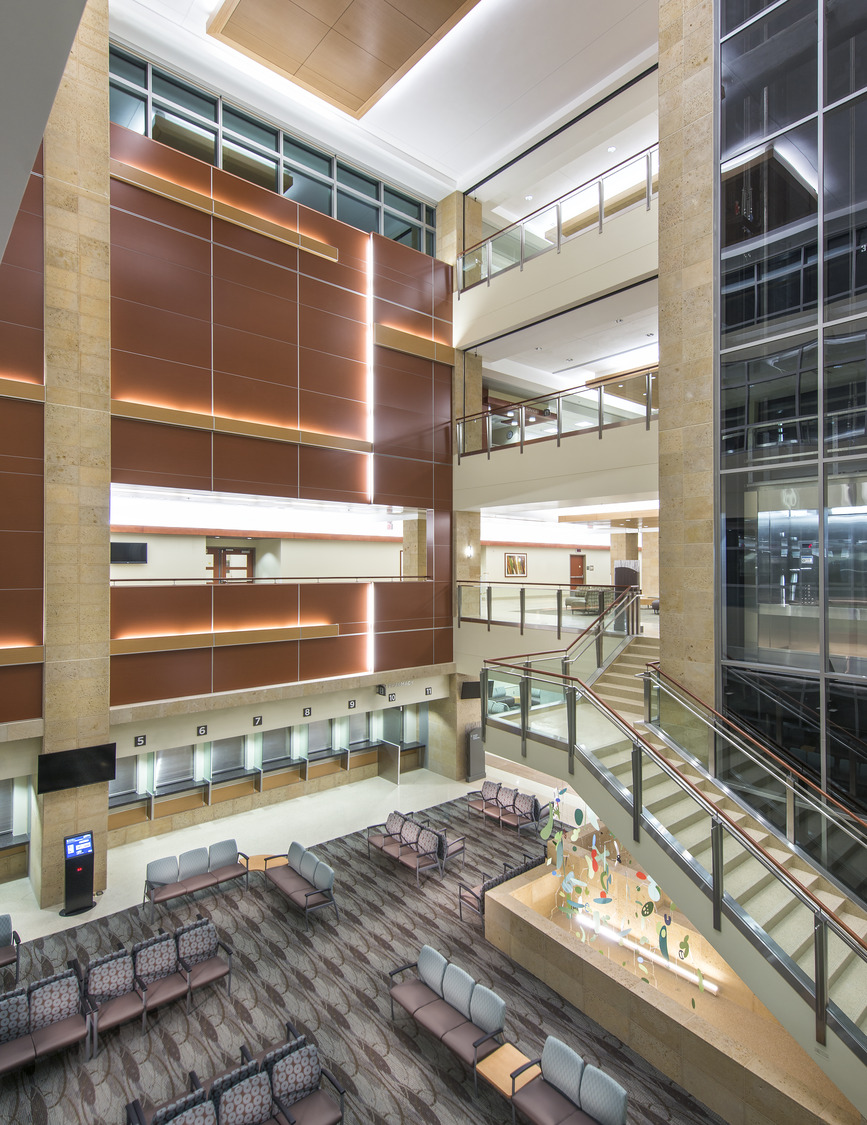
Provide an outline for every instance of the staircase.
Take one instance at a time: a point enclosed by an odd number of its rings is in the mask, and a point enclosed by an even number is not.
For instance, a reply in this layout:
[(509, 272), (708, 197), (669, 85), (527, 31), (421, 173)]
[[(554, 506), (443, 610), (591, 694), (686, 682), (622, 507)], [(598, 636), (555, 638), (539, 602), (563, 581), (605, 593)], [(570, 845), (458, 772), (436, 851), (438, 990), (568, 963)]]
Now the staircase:
[[(829, 1011), (826, 1047), (816, 1047), (814, 1003), (816, 974), (815, 909), (796, 895), (784, 879), (755, 856), (728, 831), (722, 831), (722, 880), (725, 899), (721, 930), (714, 930), (708, 883), (712, 884), (711, 813), (645, 752), (641, 754), (643, 783), (640, 841), (628, 845), (633, 855), (649, 868), (704, 935), (861, 1110), (867, 1112), (864, 1063), (867, 1058), (867, 963), (829, 925), (827, 943), (828, 997), (845, 1018), (840, 1024)], [(592, 690), (716, 808), (863, 941), (867, 941), (867, 912), (744, 807), (729, 792), (644, 725), (644, 683), (639, 677), (649, 661), (658, 660), (658, 639), (638, 636), (592, 684)], [(594, 738), (592, 751), (582, 751), (581, 717), (577, 720), (574, 786), (615, 833), (628, 840), (632, 825), (632, 745), (612, 724), (608, 738)], [(528, 734), (526, 762), (554, 776), (564, 776), (565, 740), (559, 750)], [(492, 715), (485, 740), (488, 751), (520, 762), (521, 746), (513, 728), (500, 730)]]

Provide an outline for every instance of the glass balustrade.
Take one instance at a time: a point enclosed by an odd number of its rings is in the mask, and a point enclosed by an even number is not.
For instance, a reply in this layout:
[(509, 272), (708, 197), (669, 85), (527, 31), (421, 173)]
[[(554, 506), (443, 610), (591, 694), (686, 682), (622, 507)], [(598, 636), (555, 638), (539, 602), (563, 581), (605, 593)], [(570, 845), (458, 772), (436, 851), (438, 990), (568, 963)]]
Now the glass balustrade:
[(493, 277), (554, 249), (559, 249), (562, 244), (590, 231), (602, 231), (606, 223), (638, 205), (649, 209), (658, 191), (658, 146), (654, 146), (590, 181), (469, 249), (459, 259), (457, 273), (459, 292), (485, 282), (489, 285)]
[(827, 935), (827, 957), (828, 997), (830, 1002), (851, 1025), (863, 1028), (867, 1017), (867, 996), (865, 996), (865, 965), (852, 943), (830, 929)]

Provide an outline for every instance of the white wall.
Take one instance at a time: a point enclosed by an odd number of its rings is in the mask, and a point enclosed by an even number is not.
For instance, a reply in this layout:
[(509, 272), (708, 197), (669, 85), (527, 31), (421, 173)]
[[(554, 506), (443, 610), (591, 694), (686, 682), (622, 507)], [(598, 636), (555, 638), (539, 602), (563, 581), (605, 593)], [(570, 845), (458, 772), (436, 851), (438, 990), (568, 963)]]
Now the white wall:
[(148, 543), (148, 562), (144, 564), (111, 564), (109, 577), (113, 580), (166, 580), (180, 578), (203, 580), (207, 578), (206, 536), (150, 534), (111, 533), (112, 542)]
[[(577, 549), (563, 546), (527, 546), (511, 547), (482, 545), (481, 578), (486, 581), (516, 585), (542, 583), (568, 583), (570, 574), (570, 554), (585, 554), (587, 567), (594, 566), (586, 575), (587, 584), (609, 584), (609, 550), (597, 548)], [(504, 555), (511, 551), (527, 554), (527, 577), (505, 577)]]

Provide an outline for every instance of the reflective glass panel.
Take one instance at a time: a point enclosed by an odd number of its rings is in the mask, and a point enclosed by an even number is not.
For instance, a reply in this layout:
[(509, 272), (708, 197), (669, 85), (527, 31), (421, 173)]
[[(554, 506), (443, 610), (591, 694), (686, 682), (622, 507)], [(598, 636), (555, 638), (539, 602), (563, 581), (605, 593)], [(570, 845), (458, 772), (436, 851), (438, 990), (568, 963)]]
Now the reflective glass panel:
[(827, 113), (824, 120), (825, 167), (824, 180), (826, 309), (829, 316), (840, 317), (850, 315), (867, 308), (867, 147), (864, 142), (867, 131), (867, 97), (861, 97)]
[(434, 227), (436, 224), (436, 212), (435, 208), (425, 205), (425, 221), (428, 226)]
[(223, 127), (229, 129), (247, 139), (251, 140), (268, 149), (277, 150), (277, 130), (253, 119), (227, 106), (223, 106)]
[(722, 159), (754, 141), (776, 132), (817, 110), (817, 41), (818, 29), (816, 0), (789, 0), (785, 4), (723, 43), (721, 49), (721, 79), (722, 85), (720, 150)]
[(804, 772), (817, 778), (821, 777), (821, 743), (820, 722), (821, 688), (819, 680), (727, 667), (723, 667), (723, 710), (739, 724), (753, 730), (760, 740), (780, 749)]
[(782, 136), (723, 167), (721, 191), (722, 294), (720, 307), (722, 347), (731, 346), (816, 321), (818, 176), (817, 128), (814, 121)]
[(145, 64), (111, 47), (109, 60), (111, 74), (125, 79), (143, 88), (146, 87), (147, 68)]
[(383, 234), (390, 239), (418, 250), (422, 250), (422, 232), (420, 227), (404, 218), (387, 212), (383, 212)]
[(818, 394), (817, 345), (814, 337), (810, 336), (782, 344), (764, 345), (724, 358), (721, 363), (722, 420), (721, 433), (721, 455), (725, 464), (736, 466), (774, 459), (787, 460), (816, 452), (818, 445)]
[(146, 102), (143, 97), (139, 97), (127, 91), (112, 84), (110, 88), (110, 120), (140, 134), (145, 135), (146, 117)]
[(599, 187), (595, 183), (589, 187), (580, 190), (561, 202), (562, 239), (566, 240), (591, 230), (598, 229), (599, 219)]
[(834, 0), (826, 4), (825, 38), (826, 50), (825, 80), (826, 84), (826, 104), (831, 104), (843, 97), (867, 86), (867, 7), (862, 0)]
[(863, 321), (825, 330), (825, 441), (828, 451), (853, 451), (867, 448), (867, 322)]
[[(853, 683), (841, 683), (830, 681), (828, 691), (828, 781), (830, 786), (839, 790), (840, 794), (863, 805), (867, 802), (867, 687)], [(867, 885), (867, 868), (863, 868), (861, 874), (862, 883)]]
[(154, 94), (163, 97), (212, 121), (217, 121), (217, 99), (177, 81), (153, 69), (152, 74), (152, 89)]
[[(136, 792), (137, 780), (137, 757), (117, 758), (115, 778), (109, 781), (109, 797), (119, 796)], [(0, 817), (0, 831), (4, 831), (2, 824), (2, 817)]]
[(276, 160), (271, 160), (255, 151), (243, 147), (224, 139), (222, 151), (222, 166), (224, 170), (270, 190), (275, 190), (277, 171)]
[(384, 201), (388, 206), (405, 214), (417, 220), (422, 220), (422, 206), (420, 202), (412, 199), (407, 196), (388, 187), (384, 187)]
[(298, 170), (294, 169), (284, 169), (283, 176), (283, 195), (301, 204), (327, 215), (331, 215), (332, 203), (332, 185), (323, 182)]
[(830, 666), (833, 671), (863, 675), (867, 672), (867, 461), (836, 462), (829, 473), (826, 488), (827, 580), (828, 650)]
[(725, 35), (772, 4), (776, 0), (723, 0), (721, 24), (721, 34)]
[(310, 169), (330, 177), (333, 173), (333, 161), (331, 157), (293, 139), (284, 135), (283, 144), (283, 152), (285, 157)]
[(524, 221), (524, 259), (526, 260), (557, 246), (557, 210), (554, 206), (539, 213)]
[(731, 659), (813, 668), (819, 666), (819, 573), (823, 553), (818, 538), (817, 483), (812, 479), (791, 480), (781, 473), (724, 474), (722, 495), (724, 518), (725, 655)]
[(434, 232), (430, 231), (425, 231), (425, 251), (428, 255), (433, 257), (436, 253), (435, 238)]
[(338, 190), (337, 195), (337, 218), (363, 231), (379, 233), (379, 218), (380, 210), (378, 206), (372, 205), (342, 191)]
[(337, 178), (338, 182), (352, 188), (356, 191), (373, 199), (379, 199), (379, 182), (338, 162), (337, 169)]
[(491, 277), (520, 263), (521, 259), (521, 236), (520, 227), (512, 227), (491, 239)]
[(164, 110), (157, 109), (153, 113), (151, 131), (152, 138), (189, 155), (212, 164), (216, 163), (216, 138), (215, 134)]

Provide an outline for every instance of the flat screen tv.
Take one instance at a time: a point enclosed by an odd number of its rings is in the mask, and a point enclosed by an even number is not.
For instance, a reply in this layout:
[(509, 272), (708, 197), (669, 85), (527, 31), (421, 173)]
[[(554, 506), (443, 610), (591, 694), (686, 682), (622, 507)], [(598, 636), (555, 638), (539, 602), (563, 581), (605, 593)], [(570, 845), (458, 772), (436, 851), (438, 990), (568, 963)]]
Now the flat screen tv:
[(84, 832), (76, 835), (65, 837), (64, 842), (66, 859), (75, 859), (85, 855), (89, 855), (93, 853), (93, 837), (92, 832)]
[(101, 782), (114, 780), (116, 771), (116, 743), (107, 744), (40, 755), (37, 760), (37, 794), (43, 794)]
[(134, 563), (147, 564), (147, 543), (127, 542), (110, 542), (110, 563)]
[(480, 685), (480, 681), (464, 681), (461, 686), (461, 699), (476, 699), (481, 697)]

